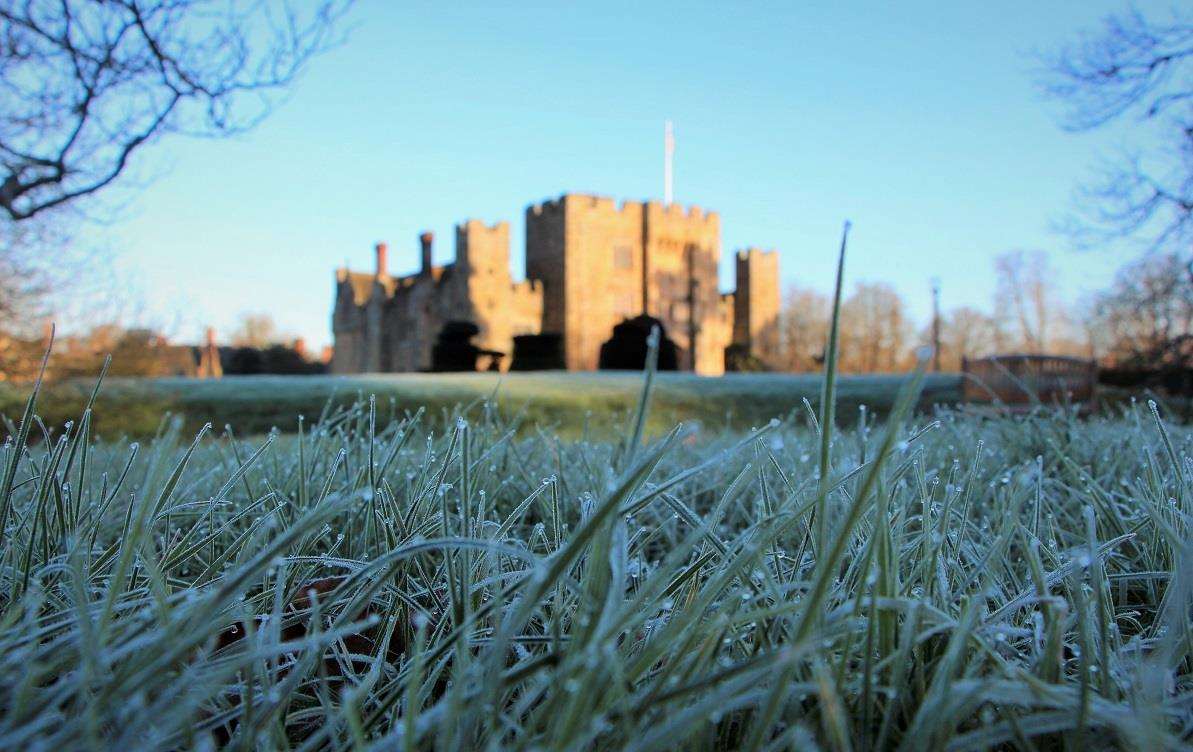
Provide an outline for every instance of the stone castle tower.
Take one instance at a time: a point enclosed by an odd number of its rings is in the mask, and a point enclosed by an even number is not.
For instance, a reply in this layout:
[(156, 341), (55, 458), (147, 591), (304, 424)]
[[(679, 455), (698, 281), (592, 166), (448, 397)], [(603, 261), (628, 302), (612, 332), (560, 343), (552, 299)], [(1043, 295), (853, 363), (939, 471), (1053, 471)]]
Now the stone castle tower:
[(332, 325), (335, 340), (332, 373), (430, 370), (434, 340), (449, 322), (470, 322), (480, 330), (474, 342), (501, 370), (508, 369), (515, 336), (527, 334), (559, 335), (561, 363), (569, 370), (596, 370), (601, 346), (610, 338), (614, 325), (644, 313), (660, 320), (677, 347), (679, 368), (710, 376), (725, 372), (725, 349), (733, 344), (764, 362), (773, 361), (778, 349), (779, 278), (777, 253), (750, 249), (736, 254), (737, 291), (722, 295), (719, 284), (720, 222), (717, 213), (654, 201), (617, 203), (607, 197), (569, 194), (526, 208), (526, 281), (515, 281), (510, 273), (509, 224), (488, 225), (472, 220), (456, 227), (456, 262), (436, 268), (431, 262), (431, 235), (421, 236), (421, 266), (417, 273), (401, 277), (389, 275), (386, 244), (378, 244), (374, 273), (338, 269)]
[(736, 291), (734, 296), (733, 343), (745, 346), (746, 352), (765, 363), (776, 363), (779, 356), (779, 338), (778, 323), (780, 304), (778, 254), (774, 251), (764, 251), (754, 247), (736, 252)]

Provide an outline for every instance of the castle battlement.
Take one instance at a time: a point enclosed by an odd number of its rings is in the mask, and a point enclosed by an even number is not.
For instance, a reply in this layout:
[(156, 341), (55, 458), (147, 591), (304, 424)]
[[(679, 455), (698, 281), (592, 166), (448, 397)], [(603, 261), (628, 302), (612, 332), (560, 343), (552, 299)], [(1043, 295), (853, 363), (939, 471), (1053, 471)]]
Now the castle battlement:
[(684, 205), (677, 203), (666, 204), (657, 200), (649, 200), (644, 205), (651, 215), (660, 215), (669, 219), (703, 223), (709, 225), (719, 222), (719, 214), (714, 211), (707, 210), (697, 205)]
[(562, 213), (564, 209), (564, 201), (569, 194), (563, 194), (557, 199), (547, 199), (536, 204), (533, 204), (527, 207), (527, 213), (538, 216), (556, 214)]
[(637, 210), (640, 205), (636, 202), (625, 200), (619, 202), (611, 197), (598, 194), (580, 193), (565, 193), (554, 199), (548, 199), (527, 208), (527, 213), (539, 216), (555, 214), (564, 212), (568, 207), (605, 212), (610, 214), (619, 215)]
[(472, 232), (499, 233), (503, 231), (508, 232), (509, 228), (509, 222), (502, 220), (489, 224), (480, 219), (470, 218), (456, 225), (457, 232), (461, 231)]
[(738, 249), (735, 253), (736, 260), (746, 261), (752, 257), (769, 258), (773, 256), (777, 256), (778, 251), (775, 249), (765, 249), (752, 246), (742, 249)]
[(711, 225), (719, 221), (719, 214), (696, 205), (685, 205), (677, 203), (666, 204), (656, 199), (642, 201), (628, 200), (619, 201), (611, 197), (598, 194), (578, 193), (565, 193), (556, 198), (546, 200), (527, 206), (527, 214), (535, 216), (553, 215), (564, 212), (568, 206), (620, 215), (632, 214), (636, 216), (639, 212), (644, 211), (670, 219), (703, 223)]

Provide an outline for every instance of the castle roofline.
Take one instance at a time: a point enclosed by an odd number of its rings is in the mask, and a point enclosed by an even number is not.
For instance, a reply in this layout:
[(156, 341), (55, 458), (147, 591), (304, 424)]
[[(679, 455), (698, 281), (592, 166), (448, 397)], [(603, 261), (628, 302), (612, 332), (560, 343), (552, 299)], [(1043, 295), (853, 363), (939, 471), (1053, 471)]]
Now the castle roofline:
[[(383, 301), (392, 299), (398, 294), (428, 279), (428, 275), (417, 273), (400, 276), (387, 275), (380, 277), (368, 272), (359, 272), (344, 268), (336, 270), (337, 283), (341, 285), (350, 285), (355, 305), (361, 306), (366, 304), (374, 297), (378, 284), (381, 288)], [(446, 264), (433, 266), (429, 276), (431, 283), (437, 284), (454, 273), (455, 262)]]
[(538, 215), (559, 211), (569, 203), (578, 203), (585, 206), (605, 208), (620, 213), (631, 207), (643, 209), (652, 212), (660, 212), (667, 216), (710, 221), (719, 217), (718, 213), (696, 205), (685, 205), (678, 203), (664, 204), (661, 200), (653, 199), (639, 201), (631, 200), (623, 200), (619, 202), (611, 196), (601, 194), (580, 192), (566, 192), (554, 199), (547, 199), (537, 204), (532, 204), (527, 207), (527, 213)]
[(378, 276), (374, 273), (364, 272), (356, 272), (345, 268), (337, 271), (336, 277), (339, 284), (350, 284), (353, 294), (354, 302), (358, 305), (362, 305), (371, 299), (376, 285), (380, 285), (386, 297), (391, 297), (399, 279), (388, 275)]
[(754, 255), (766, 257), (774, 256), (778, 254), (777, 248), (765, 249), (754, 246), (749, 246), (735, 251), (736, 258), (744, 260)]
[(473, 230), (480, 229), (492, 232), (501, 231), (503, 228), (508, 229), (509, 225), (509, 221), (501, 220), (491, 224), (479, 219), (473, 218), (469, 218), (455, 225), (457, 230)]

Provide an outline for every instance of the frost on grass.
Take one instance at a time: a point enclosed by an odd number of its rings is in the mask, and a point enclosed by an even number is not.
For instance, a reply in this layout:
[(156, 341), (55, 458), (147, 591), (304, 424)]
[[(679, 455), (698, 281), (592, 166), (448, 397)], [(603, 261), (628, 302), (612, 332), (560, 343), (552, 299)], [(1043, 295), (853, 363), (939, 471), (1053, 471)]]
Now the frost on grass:
[(940, 410), (929, 430), (900, 428), (884, 449), (885, 425), (867, 417), (833, 435), (829, 484), (816, 481), (820, 438), (804, 423), (767, 424), (755, 439), (708, 423), (668, 441), (650, 431), (632, 453), (624, 440), (567, 439), (548, 429), (518, 432), (481, 404), (468, 411), (369, 426), (369, 402), (328, 413), (301, 434), (251, 439), (208, 435), (193, 445), (176, 424), (139, 448), (78, 439), (69, 429), (3, 445), (0, 496), (0, 746), (6, 749), (285, 748), (788, 749), (1177, 748), (1191, 740), (1190, 593), (1193, 586), (1193, 435), (1149, 405), (1130, 414), (1079, 421), (1064, 411), (993, 419)]

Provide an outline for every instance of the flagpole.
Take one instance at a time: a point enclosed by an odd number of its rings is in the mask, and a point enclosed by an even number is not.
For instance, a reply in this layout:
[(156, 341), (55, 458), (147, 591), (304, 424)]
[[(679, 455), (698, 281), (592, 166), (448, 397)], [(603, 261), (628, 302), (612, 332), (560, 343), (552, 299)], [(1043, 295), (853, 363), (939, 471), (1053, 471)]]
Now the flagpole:
[(673, 170), (672, 166), (674, 150), (674, 139), (672, 123), (669, 119), (665, 121), (664, 144), (664, 205), (670, 205), (673, 200)]

